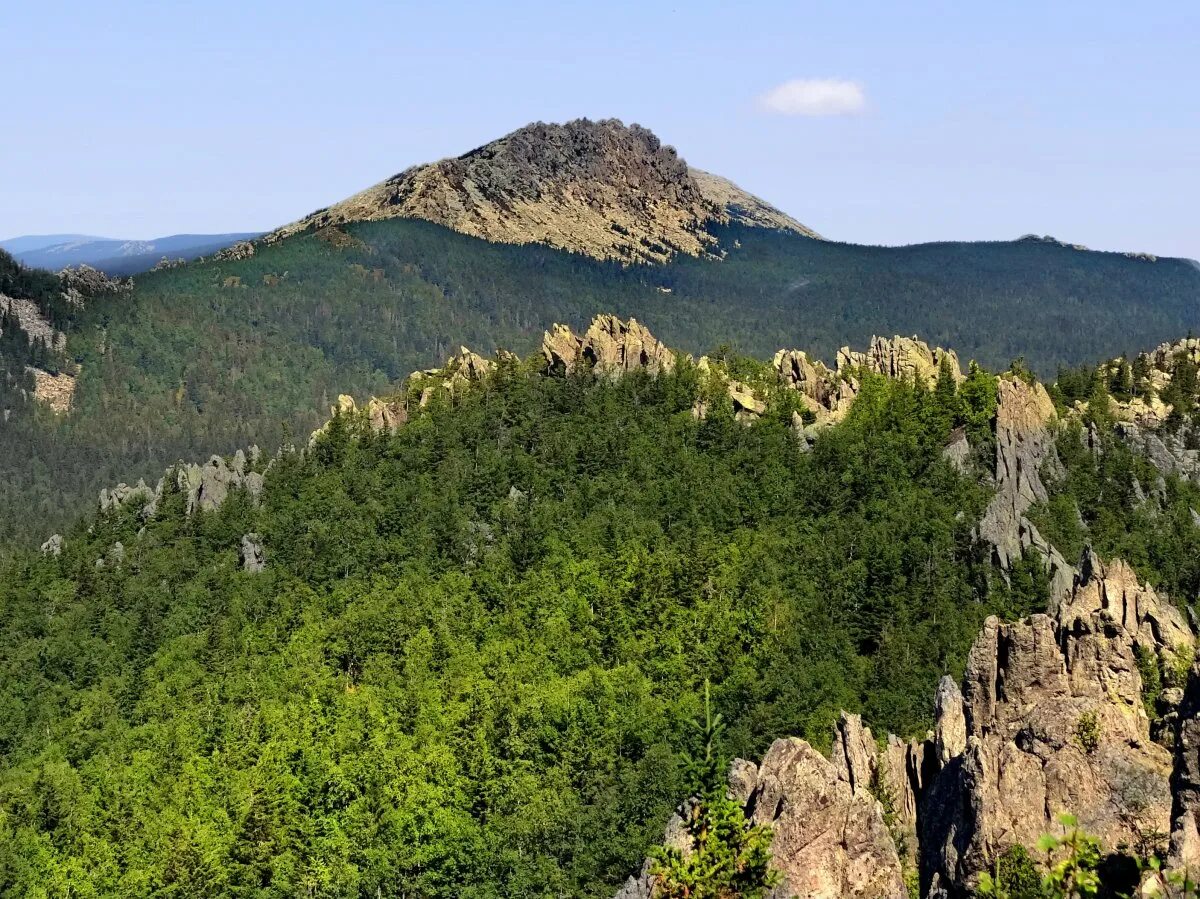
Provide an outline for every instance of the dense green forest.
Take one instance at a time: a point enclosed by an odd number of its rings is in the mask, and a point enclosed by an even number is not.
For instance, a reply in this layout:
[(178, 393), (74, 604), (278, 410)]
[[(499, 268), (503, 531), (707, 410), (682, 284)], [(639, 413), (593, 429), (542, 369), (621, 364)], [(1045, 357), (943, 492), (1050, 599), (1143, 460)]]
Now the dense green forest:
[(837, 346), (863, 346), (872, 334), (913, 333), (998, 369), (1020, 354), (1038, 371), (1148, 347), (1183, 335), (1200, 320), (1200, 270), (1181, 260), (1146, 261), (1117, 254), (1085, 252), (1041, 241), (878, 248), (832, 243), (764, 229), (729, 227), (718, 235), (729, 255), (721, 262), (683, 257), (663, 266), (622, 267), (541, 247), (490, 244), (420, 221), (394, 220), (348, 226), (346, 231), (299, 235), (236, 261), (211, 261), (140, 276), (134, 293), (97, 298), (83, 309), (54, 310), (50, 318), (69, 335), (68, 362), (82, 366), (74, 410), (64, 418), (31, 408), (0, 428), (0, 541), (38, 542), (89, 507), (100, 487), (157, 475), (166, 464), (257, 443), (270, 452), (290, 435), (301, 438), (317, 425), (337, 393), (376, 394), (412, 370), (438, 364), (462, 342), (483, 353), (500, 346), (527, 352), (554, 320), (579, 326), (601, 310), (639, 317), (670, 345), (699, 354), (721, 341), (761, 357), (783, 346), (812, 350), (832, 364)]
[[(988, 392), (933, 391), (868, 375), (850, 416), (802, 454), (792, 432), (787, 392), (751, 427), (735, 421), (725, 396), (686, 362), (668, 377), (546, 377), (524, 363), (504, 363), (494, 375), (453, 402), (439, 399), (395, 435), (370, 433), (354, 415), (338, 416), (309, 452), (285, 454), (270, 467), (260, 504), (236, 493), (217, 512), (184, 516), (182, 495), (169, 493), (152, 521), (123, 510), (85, 521), (68, 534), (62, 555), (17, 554), (0, 573), (0, 896), (605, 896), (637, 866), (685, 789), (686, 722), (698, 715), (706, 679), (728, 726), (725, 751), (755, 757), (777, 735), (801, 734), (825, 746), (838, 709), (862, 710), (873, 724), (907, 734), (925, 732), (937, 677), (961, 671), (966, 651), (985, 615), (1027, 612), (1045, 597), (1012, 594), (971, 537), (989, 490), (941, 458), (950, 428), (987, 417)], [(261, 534), (268, 568), (251, 574), (239, 566), (240, 537)], [(690, 410), (701, 396), (711, 403), (701, 422)]]

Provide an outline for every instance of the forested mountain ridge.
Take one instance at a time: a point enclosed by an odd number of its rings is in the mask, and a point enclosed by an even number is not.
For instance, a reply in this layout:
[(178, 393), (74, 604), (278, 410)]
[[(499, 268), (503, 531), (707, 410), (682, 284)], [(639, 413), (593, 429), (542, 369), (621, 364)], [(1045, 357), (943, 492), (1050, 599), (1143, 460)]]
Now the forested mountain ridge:
[(80, 372), (69, 413), (50, 416), (17, 410), (0, 434), (0, 534), (31, 544), (80, 513), (103, 485), (155, 475), (167, 464), (255, 443), (270, 452), (290, 435), (309, 433), (337, 393), (368, 397), (412, 371), (435, 363), (461, 341), (487, 352), (502, 345), (526, 352), (554, 320), (585, 321), (601, 308), (639, 317), (673, 345), (700, 354), (727, 340), (744, 352), (765, 356), (779, 346), (797, 346), (830, 360), (843, 344), (863, 345), (872, 334), (921, 334), (995, 368), (1021, 354), (1040, 372), (1148, 347), (1187, 332), (1195, 323), (1200, 270), (1177, 260), (1148, 261), (1033, 242), (871, 248), (814, 240), (782, 231), (731, 224), (712, 228), (726, 256), (719, 261), (678, 254), (665, 264), (625, 266), (539, 246), (490, 243), (414, 219), (393, 219), (308, 232), (252, 249), (244, 258), (214, 259), (139, 276), (132, 294), (104, 296), (79, 308), (60, 328), (68, 337), (64, 359)]
[[(1061, 616), (1137, 594), (1132, 627), (1174, 636), (1145, 645), (1172, 672), (1183, 606), (1199, 585), (1186, 560), (1200, 557), (1197, 486), (1131, 450), (1096, 398), (1078, 410), (1019, 370), (997, 378), (911, 338), (879, 340), (826, 368), (799, 351), (779, 351), (768, 364), (725, 351), (697, 360), (672, 351), (638, 323), (601, 316), (583, 333), (555, 327), (531, 357), (459, 355), (357, 411), (350, 398), (302, 450), (174, 468), (157, 491), (108, 491), (104, 509), (44, 548), (7, 561), (0, 586), (0, 886), (10, 896), (38, 889), (96, 895), (608, 895), (636, 869), (675, 804), (688, 794), (689, 719), (697, 716), (706, 679), (729, 727), (721, 753), (758, 759), (775, 738), (805, 737), (824, 750), (839, 719), (848, 794), (869, 824), (877, 806), (841, 711), (862, 712), (875, 727), (916, 738), (935, 722), (948, 760), (961, 755), (952, 695), (933, 691), (943, 673), (986, 681), (987, 647), (967, 653), (990, 613), (1009, 621), (1045, 608)], [(1080, 711), (1097, 711), (1099, 748), (1080, 768), (1102, 786), (1111, 737), (1121, 765), (1161, 764), (1163, 749), (1135, 749), (1150, 708), (1164, 714), (1179, 697), (1142, 689), (1124, 670), (1119, 696), (1133, 696), (1130, 745), (1104, 705), (1082, 694), (1049, 709), (1072, 728)], [(1027, 524), (1055, 504), (1075, 503), (1084, 537), (1107, 559), (1117, 541), (1153, 549), (1127, 567), (1084, 560), (1068, 591), (1056, 594), (1051, 546), (1031, 539)], [(897, 879), (920, 867), (957, 891), (995, 848), (986, 811), (966, 792), (960, 831), (982, 834), (960, 869), (946, 852), (920, 862), (893, 847)], [(890, 827), (923, 832), (928, 793), (896, 778), (897, 816)], [(1013, 645), (1053, 646), (1039, 620), (1003, 631)], [(1161, 817), (1165, 780), (1150, 780), (1152, 825)], [(824, 778), (827, 763), (797, 748), (788, 752)], [(1118, 667), (1134, 645), (1115, 641), (1103, 663)], [(994, 721), (1019, 731), (1021, 719), (1001, 703)], [(1054, 756), (1079, 760), (1069, 732)], [(1134, 480), (1148, 486), (1141, 503), (1128, 503)], [(748, 791), (767, 815), (757, 773)], [(778, 853), (787, 845), (788, 820), (778, 819)], [(1017, 554), (996, 554), (1012, 538)]]

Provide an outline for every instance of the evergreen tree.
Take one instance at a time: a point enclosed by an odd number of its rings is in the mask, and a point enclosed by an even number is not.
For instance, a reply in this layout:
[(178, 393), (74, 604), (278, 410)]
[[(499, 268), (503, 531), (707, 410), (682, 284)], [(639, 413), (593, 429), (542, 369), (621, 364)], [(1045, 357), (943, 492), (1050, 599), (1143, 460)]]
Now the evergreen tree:
[(712, 714), (709, 682), (704, 685), (704, 720), (695, 722), (699, 746), (690, 760), (690, 770), (698, 794), (688, 805), (686, 823), (689, 843), (685, 847), (661, 846), (653, 852), (655, 862), (651, 869), (656, 881), (655, 894), (666, 899), (762, 899), (778, 881), (778, 874), (770, 869), (770, 849), (771, 833), (767, 826), (749, 824), (740, 804), (730, 798), (719, 747), (723, 726), (721, 716)]

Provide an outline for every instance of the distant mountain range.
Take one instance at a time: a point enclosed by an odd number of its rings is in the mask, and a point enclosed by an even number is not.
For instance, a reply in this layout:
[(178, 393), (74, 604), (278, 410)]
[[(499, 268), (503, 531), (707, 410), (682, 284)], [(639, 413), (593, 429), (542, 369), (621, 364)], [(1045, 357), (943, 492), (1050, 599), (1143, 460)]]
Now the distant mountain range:
[(259, 236), (256, 232), (219, 234), (180, 234), (145, 240), (134, 240), (74, 234), (36, 235), (22, 236), (0, 241), (0, 247), (25, 265), (57, 271), (63, 268), (85, 264), (114, 276), (130, 275), (149, 270), (163, 258), (191, 260), (223, 249), (234, 243)]

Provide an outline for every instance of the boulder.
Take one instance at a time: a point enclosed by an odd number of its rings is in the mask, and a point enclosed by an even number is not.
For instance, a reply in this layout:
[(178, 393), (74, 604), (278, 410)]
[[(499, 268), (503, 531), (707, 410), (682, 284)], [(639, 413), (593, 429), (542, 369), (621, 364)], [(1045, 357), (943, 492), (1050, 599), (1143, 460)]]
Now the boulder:
[(262, 572), (266, 566), (266, 556), (261, 537), (258, 533), (247, 533), (242, 536), (239, 553), (239, 557), (243, 570), (252, 573)]

